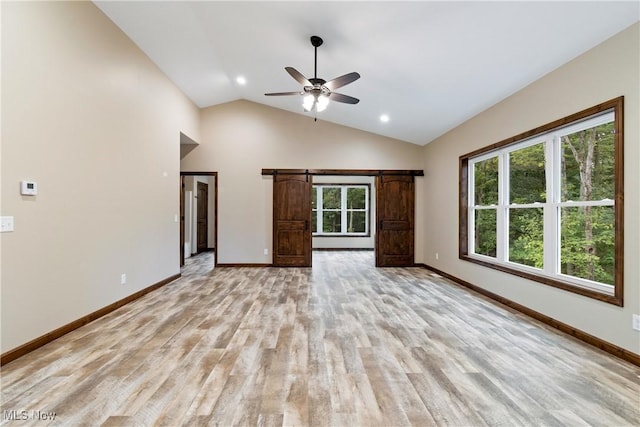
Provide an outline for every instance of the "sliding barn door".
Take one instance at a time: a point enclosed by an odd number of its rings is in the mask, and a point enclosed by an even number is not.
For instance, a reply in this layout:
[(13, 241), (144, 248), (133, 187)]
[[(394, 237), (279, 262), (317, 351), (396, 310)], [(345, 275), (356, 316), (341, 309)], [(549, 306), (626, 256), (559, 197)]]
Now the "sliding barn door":
[(376, 207), (377, 230), (375, 243), (376, 247), (376, 267), (409, 266), (414, 266), (414, 202), (415, 198), (414, 183), (414, 177), (407, 175), (382, 175), (376, 177)]
[(282, 266), (311, 267), (311, 177), (306, 174), (286, 174), (280, 175), (274, 174), (273, 192), (273, 266)]

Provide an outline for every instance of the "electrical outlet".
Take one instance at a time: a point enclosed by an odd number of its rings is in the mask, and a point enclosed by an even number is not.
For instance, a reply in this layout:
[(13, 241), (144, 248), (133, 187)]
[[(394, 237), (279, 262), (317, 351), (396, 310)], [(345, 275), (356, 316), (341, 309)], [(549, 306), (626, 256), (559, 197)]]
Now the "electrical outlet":
[(435, 259), (438, 260), (439, 258), (439, 253), (436, 252), (435, 255)]
[(264, 250), (264, 255), (268, 255), (268, 250), (266, 247)]
[(122, 273), (124, 274), (121, 274), (121, 283), (122, 285), (126, 284), (126, 274)]
[(640, 331), (640, 315), (636, 314), (633, 314), (632, 317), (632, 328), (637, 331)]

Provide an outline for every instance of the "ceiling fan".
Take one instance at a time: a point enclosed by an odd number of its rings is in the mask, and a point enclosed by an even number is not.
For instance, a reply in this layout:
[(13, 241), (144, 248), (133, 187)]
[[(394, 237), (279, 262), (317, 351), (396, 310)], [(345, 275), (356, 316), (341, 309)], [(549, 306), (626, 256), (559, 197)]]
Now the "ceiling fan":
[(326, 108), (330, 100), (343, 103), (352, 104), (357, 104), (359, 99), (332, 91), (355, 81), (361, 77), (357, 72), (349, 73), (328, 81), (317, 77), (317, 48), (323, 44), (323, 39), (318, 36), (311, 36), (310, 40), (314, 50), (314, 78), (308, 79), (301, 73), (292, 67), (285, 67), (285, 70), (297, 81), (304, 86), (301, 91), (289, 92), (266, 93), (265, 96), (276, 96), (303, 95), (303, 107), (306, 112), (314, 111), (321, 112)]

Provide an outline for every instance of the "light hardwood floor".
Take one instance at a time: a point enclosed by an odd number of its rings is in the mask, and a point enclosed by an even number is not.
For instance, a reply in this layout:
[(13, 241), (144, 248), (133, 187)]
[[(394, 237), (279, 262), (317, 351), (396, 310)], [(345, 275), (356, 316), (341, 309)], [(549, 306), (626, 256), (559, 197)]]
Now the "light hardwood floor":
[[(640, 368), (613, 357), (499, 305), (420, 268), (374, 269), (372, 252), (316, 252), (313, 268), (217, 268), (211, 272), (211, 253), (189, 260), (182, 278), (2, 368), (2, 425), (219, 426), (293, 425), (298, 426), (402, 426), (407, 425), (500, 426), (619, 426), (640, 425)], [(55, 412), (55, 420), (37, 421), (35, 411)], [(24, 415), (29, 419), (12, 421), (6, 418)]]

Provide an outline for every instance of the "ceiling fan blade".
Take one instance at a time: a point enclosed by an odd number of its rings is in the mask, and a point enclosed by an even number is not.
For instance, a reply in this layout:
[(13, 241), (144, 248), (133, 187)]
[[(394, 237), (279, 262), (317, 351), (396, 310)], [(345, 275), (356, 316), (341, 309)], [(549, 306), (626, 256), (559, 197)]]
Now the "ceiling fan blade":
[(360, 78), (360, 74), (356, 72), (352, 72), (336, 78), (332, 80), (325, 83), (324, 86), (328, 88), (331, 91), (346, 85), (355, 81)]
[(343, 103), (351, 104), (355, 104), (359, 103), (359, 99), (349, 96), (338, 93), (333, 92), (328, 95), (330, 100)]
[(293, 67), (285, 67), (285, 70), (297, 81), (304, 86), (312, 86), (311, 82), (303, 75)]
[(269, 93), (265, 93), (265, 96), (281, 96), (296, 95), (300, 95), (303, 93), (299, 91), (296, 92), (287, 92)]

